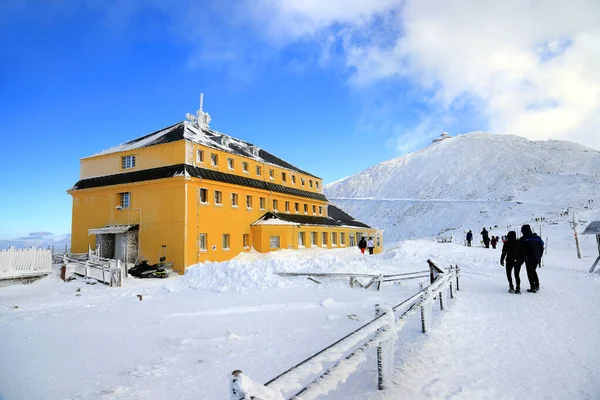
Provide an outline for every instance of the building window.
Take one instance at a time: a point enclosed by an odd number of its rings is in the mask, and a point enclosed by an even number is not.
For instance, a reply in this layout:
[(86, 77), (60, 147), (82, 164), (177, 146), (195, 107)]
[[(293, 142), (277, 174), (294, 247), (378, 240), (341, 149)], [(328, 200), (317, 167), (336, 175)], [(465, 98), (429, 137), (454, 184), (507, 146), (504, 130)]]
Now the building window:
[(316, 247), (317, 245), (317, 233), (315, 232), (311, 232), (311, 245), (312, 247)]
[(274, 171), (273, 169), (269, 169), (269, 177), (270, 179), (274, 179)]
[(305, 247), (305, 233), (303, 232), (299, 232), (298, 235), (298, 247)]
[(316, 207), (314, 204), (312, 207), (312, 211), (313, 215), (316, 215)]
[(291, 202), (287, 201), (285, 203), (285, 212), (288, 213), (290, 212), (290, 203)]
[(229, 250), (230, 246), (230, 235), (228, 234), (223, 234), (222, 237), (222, 248), (225, 250)]
[(327, 247), (327, 232), (322, 232), (322, 245), (323, 247)]
[(249, 246), (249, 234), (243, 234), (243, 248), (248, 248)]
[(238, 207), (238, 194), (236, 193), (232, 193), (231, 196), (231, 203), (232, 207)]
[(264, 210), (265, 208), (266, 199), (264, 197), (260, 197), (259, 200), (259, 205), (261, 210)]
[(252, 196), (248, 195), (246, 197), (246, 206), (248, 209), (252, 209)]
[(199, 163), (204, 163), (204, 151), (202, 150), (197, 150), (197, 157), (196, 161)]
[(305, 185), (305, 178), (300, 178), (301, 180), (301, 186), (304, 187)]
[(222, 192), (220, 191), (216, 191), (214, 192), (214, 196), (215, 204), (218, 205), (222, 205)]
[(304, 204), (304, 213), (307, 214), (308, 214), (308, 204)]
[(377, 241), (376, 245), (377, 247), (381, 246), (381, 235), (379, 234), (377, 234)]
[(122, 169), (127, 169), (134, 168), (135, 166), (135, 155), (127, 155), (129, 156), (125, 156), (121, 157), (122, 163)]
[(332, 246), (337, 246), (337, 234), (336, 232), (332, 232), (331, 235), (331, 242)]
[(234, 159), (230, 158), (228, 158), (228, 167), (230, 170), (234, 170)]
[(205, 233), (200, 233), (198, 239), (198, 246), (200, 251), (207, 251), (207, 234)]
[(317, 190), (319, 190), (319, 181), (315, 181), (315, 185)]
[(278, 236), (270, 236), (270, 248), (272, 249), (276, 249), (280, 248), (280, 237)]
[(313, 181), (311, 180), (309, 180), (309, 187), (312, 188), (313, 188)]
[(248, 170), (249, 166), (248, 162), (242, 162), (243, 171), (244, 173), (248, 173)]
[(282, 182), (286, 182), (287, 181), (287, 177), (285, 172), (282, 172), (281, 174), (282, 178)]
[(262, 174), (261, 166), (256, 166), (256, 175), (259, 176)]
[(297, 201), (295, 204), (295, 212), (298, 213), (299, 213), (299, 204)]
[(214, 167), (218, 166), (218, 155), (216, 154), (211, 154), (211, 165)]
[(296, 179), (295, 175), (291, 175), (291, 180), (292, 184), (295, 184), (296, 183)]
[(340, 246), (345, 246), (345, 234), (346, 233), (342, 232), (340, 234)]
[(208, 190), (205, 188), (201, 188), (199, 191), (200, 203), (202, 203), (207, 204), (208, 202), (207, 198)]
[(124, 193), (119, 193), (119, 205), (123, 208), (128, 208), (130, 207), (130, 203), (131, 193), (129, 192), (122, 192)]
[(273, 203), (273, 209), (274, 211), (278, 211), (278, 200), (275, 200), (274, 198)]
[(354, 233), (350, 233), (349, 236), (349, 246), (356, 246), (356, 243)]
[(323, 207), (321, 206), (319, 206), (319, 215), (322, 215), (322, 211)]

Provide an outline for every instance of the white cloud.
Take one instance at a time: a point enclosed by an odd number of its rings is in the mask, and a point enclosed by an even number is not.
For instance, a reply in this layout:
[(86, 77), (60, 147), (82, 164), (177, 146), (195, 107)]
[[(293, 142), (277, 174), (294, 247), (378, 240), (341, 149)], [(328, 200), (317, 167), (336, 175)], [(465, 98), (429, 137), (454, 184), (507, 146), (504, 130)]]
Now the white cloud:
[[(523, 1), (519, 0), (450, 0), (442, 3), (436, 0), (322, 1), (263, 0), (254, 4), (253, 16), (271, 41), (282, 44), (303, 40), (329, 41), (324, 48), (331, 49), (331, 37), (337, 39), (346, 66), (352, 73), (350, 80), (354, 85), (363, 86), (390, 79), (402, 79), (423, 89), (424, 93), (434, 92), (433, 100), (437, 109), (450, 110), (456, 102), (468, 97), (486, 117), (488, 125), (480, 128), (502, 133), (515, 133), (533, 139), (560, 139), (571, 140), (600, 149), (599, 121), (600, 107), (600, 14), (600, 2), (593, 0), (579, 0), (567, 2), (560, 0)], [(413, 135), (432, 123), (426, 122), (408, 131)]]

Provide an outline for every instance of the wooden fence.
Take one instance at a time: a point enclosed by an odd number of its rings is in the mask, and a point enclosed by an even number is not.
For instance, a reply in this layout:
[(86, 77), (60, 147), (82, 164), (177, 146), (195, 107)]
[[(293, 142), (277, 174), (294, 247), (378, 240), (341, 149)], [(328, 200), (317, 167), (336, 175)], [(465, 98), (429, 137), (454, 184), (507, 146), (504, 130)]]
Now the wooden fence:
[(378, 389), (382, 390), (390, 386), (397, 331), (401, 329), (409, 316), (420, 311), (421, 317), (422, 333), (426, 332), (431, 307), (435, 300), (439, 299), (440, 310), (444, 310), (444, 300), (446, 292), (453, 299), (455, 290), (459, 290), (459, 281), (460, 269), (455, 265), (444, 271), (438, 268), (432, 261), (428, 260), (431, 269), (435, 267), (437, 271), (431, 270), (432, 276), (438, 276), (430, 284), (396, 306), (387, 308), (375, 306), (375, 318), (349, 334), (314, 354), (262, 385), (254, 383), (239, 370), (233, 371), (230, 384), (231, 400), (259, 399), (294, 400), (301, 399), (313, 399), (334, 390), (338, 384), (346, 380), (349, 374), (356, 370), (357, 365), (366, 360), (365, 352), (371, 348), (377, 348)]

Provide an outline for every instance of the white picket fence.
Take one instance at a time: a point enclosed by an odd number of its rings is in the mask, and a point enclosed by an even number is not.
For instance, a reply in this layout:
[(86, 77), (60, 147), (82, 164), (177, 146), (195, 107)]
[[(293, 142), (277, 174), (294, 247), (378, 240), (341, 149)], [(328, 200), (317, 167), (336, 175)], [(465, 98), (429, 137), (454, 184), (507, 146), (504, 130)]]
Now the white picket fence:
[(34, 277), (47, 275), (52, 272), (52, 258), (51, 251), (47, 249), (32, 248), (26, 249), (17, 249), (12, 247), (8, 249), (0, 250), (0, 280), (7, 279), (14, 279)]

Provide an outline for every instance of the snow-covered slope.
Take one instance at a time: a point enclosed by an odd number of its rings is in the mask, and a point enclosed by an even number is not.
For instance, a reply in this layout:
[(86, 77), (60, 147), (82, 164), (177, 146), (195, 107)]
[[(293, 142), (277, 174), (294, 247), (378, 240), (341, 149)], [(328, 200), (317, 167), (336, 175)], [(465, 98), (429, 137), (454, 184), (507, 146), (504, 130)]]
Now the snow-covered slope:
[(506, 227), (523, 221), (513, 221), (514, 217), (528, 211), (534, 217), (556, 216), (570, 207), (580, 210), (594, 208), (593, 201), (600, 188), (600, 152), (571, 142), (559, 141), (531, 141), (515, 135), (504, 135), (481, 132), (475, 132), (440, 141), (416, 152), (380, 163), (362, 172), (325, 186), (327, 197), (359, 220), (385, 230), (385, 239), (390, 241), (436, 234), (447, 231), (481, 230), (480, 225)]

